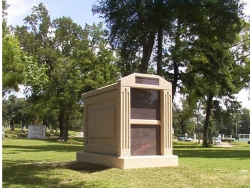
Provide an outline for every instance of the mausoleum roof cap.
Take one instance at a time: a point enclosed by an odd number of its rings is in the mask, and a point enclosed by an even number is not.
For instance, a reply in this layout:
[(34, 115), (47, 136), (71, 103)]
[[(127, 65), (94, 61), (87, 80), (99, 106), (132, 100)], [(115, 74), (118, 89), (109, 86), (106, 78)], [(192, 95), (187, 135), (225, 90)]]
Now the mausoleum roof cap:
[(167, 81), (158, 75), (146, 74), (138, 73), (134, 73), (132, 74), (127, 76), (120, 79), (118, 82), (121, 82), (121, 85), (124, 86), (135, 87), (139, 87), (143, 85), (143, 87), (148, 87), (153, 86), (157, 87), (154, 89), (159, 89), (163, 88), (172, 90), (170, 89), (172, 89), (171, 83)]
[(99, 95), (99, 94), (111, 91), (116, 90), (122, 87), (140, 88), (145, 89), (164, 90), (172, 91), (172, 86), (170, 82), (167, 81), (158, 75), (144, 74), (138, 73), (134, 73), (132, 74), (127, 76), (120, 79), (115, 83), (98, 89), (85, 93), (82, 94), (82, 99), (87, 98), (91, 96)]

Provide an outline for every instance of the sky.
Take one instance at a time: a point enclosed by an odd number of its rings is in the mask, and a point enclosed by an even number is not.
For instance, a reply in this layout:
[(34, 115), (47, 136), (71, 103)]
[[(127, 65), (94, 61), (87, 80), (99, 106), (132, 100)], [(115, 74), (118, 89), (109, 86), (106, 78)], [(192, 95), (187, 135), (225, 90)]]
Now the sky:
[[(92, 11), (91, 11), (93, 4), (97, 3), (97, 0), (7, 0), (7, 3), (10, 5), (7, 11), (8, 13), (7, 20), (8, 24), (14, 26), (18, 25), (20, 26), (24, 24), (23, 20), (26, 16), (31, 14), (32, 10), (31, 10), (33, 6), (37, 6), (39, 3), (43, 3), (49, 12), (51, 20), (62, 17), (62, 16), (69, 17), (76, 23), (84, 27), (86, 23), (90, 25), (94, 23), (98, 23), (104, 20), (97, 15), (93, 15)], [(250, 100), (247, 99), (250, 94), (247, 90), (243, 90), (237, 95), (236, 95), (239, 101), (242, 101), (242, 107), (250, 108)], [(250, 0), (242, 0), (247, 4), (245, 7), (244, 13), (250, 16)], [(23, 97), (22, 92), (16, 95), (19, 97)]]
[(84, 27), (86, 23), (92, 25), (95, 21), (95, 23), (99, 23), (100, 21), (104, 21), (97, 15), (93, 15), (92, 10), (91, 12), (92, 6), (95, 2), (96, 4), (97, 0), (7, 0), (7, 2), (10, 6), (8, 9), (8, 23), (14, 26), (19, 25), (23, 25), (23, 20), (27, 15), (31, 14), (32, 10), (31, 10), (33, 6), (37, 6), (39, 3), (43, 3), (49, 12), (49, 14), (52, 20), (63, 16), (67, 17), (71, 17), (74, 22)]

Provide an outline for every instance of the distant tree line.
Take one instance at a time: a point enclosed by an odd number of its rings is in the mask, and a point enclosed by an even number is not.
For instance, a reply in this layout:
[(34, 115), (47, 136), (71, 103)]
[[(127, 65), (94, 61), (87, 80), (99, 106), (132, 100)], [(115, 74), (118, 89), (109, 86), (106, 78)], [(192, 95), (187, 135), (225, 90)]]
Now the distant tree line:
[[(216, 137), (220, 134), (226, 137), (230, 137), (230, 135), (235, 138), (237, 138), (239, 134), (250, 134), (250, 109), (245, 108), (241, 108), (239, 104), (235, 103), (229, 108), (218, 107), (214, 102), (213, 105), (209, 125), (209, 139)], [(182, 107), (175, 104), (173, 106), (173, 125), (175, 136), (182, 136), (186, 133), (193, 138), (195, 134), (197, 139), (202, 139), (203, 137), (204, 126), (205, 116), (202, 104), (198, 104), (198, 109), (194, 110), (188, 107), (187, 101), (182, 101)]]

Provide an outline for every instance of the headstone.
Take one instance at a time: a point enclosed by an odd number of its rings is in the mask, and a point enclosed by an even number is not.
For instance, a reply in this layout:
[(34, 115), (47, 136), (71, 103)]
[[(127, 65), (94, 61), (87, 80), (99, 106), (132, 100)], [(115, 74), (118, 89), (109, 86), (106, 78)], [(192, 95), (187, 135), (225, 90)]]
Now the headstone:
[(217, 138), (220, 140), (222, 139), (221, 136), (221, 134), (219, 134)]
[(81, 95), (84, 102), (84, 150), (77, 152), (76, 157), (77, 161), (98, 164), (125, 169), (138, 168), (153, 167), (174, 166), (178, 166), (178, 156), (173, 155), (172, 136), (172, 87), (170, 83), (158, 76), (154, 75), (138, 74), (136, 73), (123, 78), (116, 83)]
[(28, 128), (28, 134), (27, 138), (30, 139), (46, 139), (46, 126), (44, 125), (29, 125)]
[(6, 127), (2, 126), (2, 142), (5, 138), (5, 128)]
[(25, 126), (22, 126), (22, 133), (26, 132), (25, 131)]

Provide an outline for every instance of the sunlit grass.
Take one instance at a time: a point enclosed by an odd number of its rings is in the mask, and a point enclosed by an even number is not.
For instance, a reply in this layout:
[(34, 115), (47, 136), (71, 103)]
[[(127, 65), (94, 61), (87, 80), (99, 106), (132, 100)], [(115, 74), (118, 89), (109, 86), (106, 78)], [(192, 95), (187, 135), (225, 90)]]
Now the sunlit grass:
[(3, 187), (63, 187), (67, 188), (90, 187), (176, 187), (194, 188), (219, 187), (249, 187), (250, 183), (250, 145), (246, 144), (237, 144), (233, 147), (229, 148), (214, 147), (208, 148), (203, 148), (198, 144), (193, 143), (177, 142), (174, 143), (174, 154), (179, 156), (179, 167), (174, 167), (154, 168), (125, 170), (75, 162), (76, 152), (83, 149), (82, 138), (70, 138), (70, 143), (58, 142), (54, 139), (38, 140), (31, 140), (24, 138), (6, 138), (3, 144), (3, 152), (2, 156), (3, 162)]

